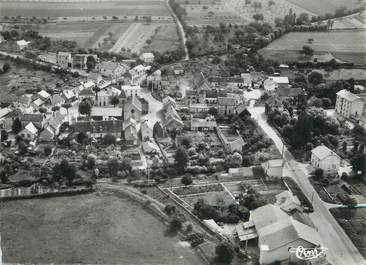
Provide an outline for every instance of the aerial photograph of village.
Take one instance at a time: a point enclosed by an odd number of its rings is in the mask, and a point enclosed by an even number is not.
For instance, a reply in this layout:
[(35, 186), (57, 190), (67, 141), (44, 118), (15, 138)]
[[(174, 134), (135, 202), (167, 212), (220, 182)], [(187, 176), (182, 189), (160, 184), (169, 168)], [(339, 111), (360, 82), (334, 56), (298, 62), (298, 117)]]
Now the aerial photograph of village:
[(366, 265), (366, 0), (0, 0), (0, 264), (99, 264), (154, 265)]

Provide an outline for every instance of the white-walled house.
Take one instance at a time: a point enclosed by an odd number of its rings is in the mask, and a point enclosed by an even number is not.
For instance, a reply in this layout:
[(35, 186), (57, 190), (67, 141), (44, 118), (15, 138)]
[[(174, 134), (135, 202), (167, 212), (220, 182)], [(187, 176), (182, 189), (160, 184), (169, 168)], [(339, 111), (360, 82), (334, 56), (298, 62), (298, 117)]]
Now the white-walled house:
[(365, 104), (365, 103), (362, 98), (344, 89), (338, 92), (337, 91), (337, 96), (336, 100), (335, 111), (346, 118), (352, 118), (350, 117), (359, 118), (363, 115)]
[(272, 76), (268, 77), (264, 82), (264, 89), (267, 91), (274, 91), (278, 88), (284, 88), (289, 87), (289, 81), (288, 77)]
[(123, 85), (121, 88), (121, 90), (125, 93), (126, 97), (131, 97), (135, 96), (136, 97), (140, 97), (141, 95), (142, 88), (138, 85)]
[(311, 165), (315, 168), (319, 168), (323, 170), (325, 174), (337, 174), (338, 171), (340, 166), (341, 160), (341, 158), (333, 151), (324, 145), (320, 145), (312, 150), (311, 153)]
[(253, 223), (258, 239), (258, 246), (260, 251), (259, 260), (259, 264), (272, 264), (276, 262), (294, 262), (295, 264), (299, 264), (302, 260), (297, 259), (295, 254), (289, 254), (289, 248), (293, 248), (295, 249), (300, 246), (307, 248), (312, 248), (321, 246), (321, 239), (317, 231), (312, 227), (298, 221), (292, 217), (289, 216), (276, 205), (269, 204), (250, 211), (250, 218), (248, 224)]
[(269, 160), (263, 163), (262, 166), (266, 174), (268, 179), (278, 179), (283, 177), (284, 160), (282, 159), (272, 159), (274, 160)]
[(38, 129), (36, 128), (32, 122), (29, 122), (22, 131), (20, 131), (18, 135), (19, 135), (25, 140), (32, 141), (36, 138), (38, 133)]
[(154, 59), (154, 54), (152, 53), (142, 53), (140, 56), (140, 58), (143, 62), (148, 64), (149, 63), (153, 63)]

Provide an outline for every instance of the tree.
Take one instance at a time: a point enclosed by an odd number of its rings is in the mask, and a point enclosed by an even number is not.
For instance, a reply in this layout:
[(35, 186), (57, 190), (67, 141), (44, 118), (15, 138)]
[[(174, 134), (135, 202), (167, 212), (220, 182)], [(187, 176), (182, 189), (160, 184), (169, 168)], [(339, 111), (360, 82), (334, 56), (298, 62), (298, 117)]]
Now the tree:
[(275, 1), (271, 0), (268, 1), (268, 5), (271, 9), (271, 6), (275, 5)]
[(94, 57), (95, 56), (91, 56), (91, 55), (87, 57), (86, 68), (87, 66), (88, 71), (90, 71), (94, 69), (96, 65), (96, 61)]
[(300, 147), (304, 146), (307, 142), (311, 142), (312, 136), (311, 134), (313, 126), (312, 120), (306, 112), (301, 112), (303, 113), (300, 113), (299, 117), (295, 124), (293, 128), (293, 134), (292, 143), (293, 143), (295, 147)]
[(92, 105), (91, 101), (87, 99), (83, 99), (80, 103), (78, 109), (79, 113), (83, 115), (87, 115), (90, 116), (92, 107)]
[(184, 137), (181, 142), (181, 143), (185, 148), (189, 148), (191, 144), (191, 139), (188, 137)]
[(309, 74), (308, 79), (309, 83), (313, 85), (314, 86), (315, 86), (323, 82), (323, 76), (320, 72), (314, 71)]
[(89, 154), (87, 157), (87, 167), (90, 169), (94, 169), (96, 165), (96, 161), (97, 159), (96, 155), (92, 154)]
[(186, 175), (181, 178), (181, 182), (182, 184), (188, 186), (186, 185), (190, 185), (194, 182), (193, 181), (190, 175)]
[(20, 120), (19, 118), (15, 118), (13, 121), (12, 126), (12, 131), (14, 134), (18, 134), (22, 129), (22, 125)]
[(351, 160), (351, 164), (354, 172), (358, 175), (364, 177), (366, 176), (366, 154), (362, 153), (358, 153), (354, 155)]
[(187, 151), (183, 148), (181, 147), (176, 150), (174, 157), (177, 168), (180, 172), (183, 172), (187, 164), (188, 160), (188, 156)]
[(213, 107), (212, 107), (208, 110), (208, 114), (209, 114), (215, 117), (218, 115), (218, 111), (217, 108)]
[(321, 180), (324, 176), (324, 172), (323, 169), (319, 168), (317, 168), (314, 172), (314, 176), (317, 180)]
[(262, 7), (262, 3), (257, 1), (255, 1), (252, 5), (254, 9), (255, 12), (257, 12), (257, 9), (261, 9)]
[(110, 157), (107, 162), (108, 170), (109, 168), (110, 177), (112, 178), (117, 176), (117, 174), (119, 167), (119, 162), (117, 158), (115, 157)]
[(54, 115), (55, 113), (56, 112), (61, 109), (60, 108), (59, 106), (53, 106), (51, 109)]
[(47, 108), (43, 107), (41, 107), (37, 110), (42, 114), (45, 114), (47, 112)]
[(314, 50), (310, 47), (306, 45), (305, 44), (302, 48), (302, 51), (301, 49), (300, 53), (305, 55), (308, 56), (313, 56), (314, 52)]
[(245, 4), (246, 6), (251, 4), (251, 0), (245, 0)]
[(232, 167), (237, 168), (242, 166), (242, 164), (243, 160), (242, 155), (237, 152), (236, 152), (232, 155), (227, 156), (227, 158), (225, 162), (228, 167)]
[(44, 147), (44, 152), (45, 156), (49, 156), (52, 152), (52, 147), (48, 145)]
[(113, 146), (116, 142), (116, 137), (114, 135), (108, 134), (104, 136), (103, 139), (103, 143), (106, 145), (112, 145), (113, 143)]
[(181, 220), (180, 220), (177, 218), (173, 218), (169, 223), (169, 232), (176, 234), (178, 232), (182, 229), (182, 224)]
[(215, 250), (216, 256), (218, 261), (228, 264), (230, 264), (232, 261), (234, 257), (234, 250), (232, 246), (229, 242), (223, 241), (216, 246)]
[(9, 63), (7, 62), (5, 62), (3, 66), (3, 70), (2, 68), (3, 72), (4, 73), (5, 73), (9, 71), (11, 67)]
[(111, 104), (115, 107), (117, 107), (115, 106), (119, 104), (119, 98), (117, 96), (113, 96), (110, 101)]
[(1, 135), (0, 139), (1, 137), (0, 141), (3, 142), (7, 140), (8, 138), (8, 134), (6, 130), (1, 130)]
[(66, 159), (63, 159), (60, 163), (56, 163), (52, 170), (53, 174), (53, 179), (56, 180), (63, 178), (65, 179), (68, 186), (71, 186), (76, 175), (76, 169), (74, 165), (70, 164), (69, 163)]
[(72, 105), (69, 103), (65, 103), (61, 105), (62, 107), (66, 109), (67, 113), (68, 118), (69, 116), (69, 109), (70, 109)]
[(253, 16), (253, 20), (254, 18), (257, 22), (261, 20), (264, 20), (264, 18), (263, 14), (254, 14)]

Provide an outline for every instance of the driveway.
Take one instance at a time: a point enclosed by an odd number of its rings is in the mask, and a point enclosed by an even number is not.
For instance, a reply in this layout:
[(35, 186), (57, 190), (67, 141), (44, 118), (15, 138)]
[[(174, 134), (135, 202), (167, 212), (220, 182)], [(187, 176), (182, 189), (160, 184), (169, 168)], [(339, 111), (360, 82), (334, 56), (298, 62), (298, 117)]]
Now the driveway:
[(263, 130), (274, 142), (280, 152), (284, 151), (285, 166), (288, 171), (290, 176), (295, 180), (309, 200), (312, 200), (314, 209), (313, 213), (309, 214), (311, 220), (317, 228), (319, 234), (323, 241), (323, 247), (328, 248), (327, 252), (327, 258), (332, 264), (339, 265), (349, 264), (358, 265), (364, 265), (366, 262), (345, 232), (330, 213), (326, 204), (321, 199), (309, 181), (307, 172), (304, 172), (303, 168), (294, 158), (284, 145), (281, 138), (276, 133), (272, 127), (268, 124), (264, 115), (264, 107), (255, 107), (249, 109), (252, 116)]

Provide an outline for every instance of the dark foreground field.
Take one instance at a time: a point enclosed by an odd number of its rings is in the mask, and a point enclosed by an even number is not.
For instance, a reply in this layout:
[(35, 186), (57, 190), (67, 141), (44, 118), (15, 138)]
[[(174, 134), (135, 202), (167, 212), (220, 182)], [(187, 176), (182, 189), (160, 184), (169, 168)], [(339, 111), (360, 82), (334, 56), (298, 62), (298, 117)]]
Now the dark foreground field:
[(11, 263), (53, 263), (136, 264), (146, 264), (195, 265), (202, 263), (189, 247), (183, 247), (177, 238), (164, 237), (165, 225), (149, 213), (142, 209), (140, 205), (125, 199), (95, 193), (81, 196), (13, 201), (0, 204), (0, 219), (1, 241), (4, 262)]

